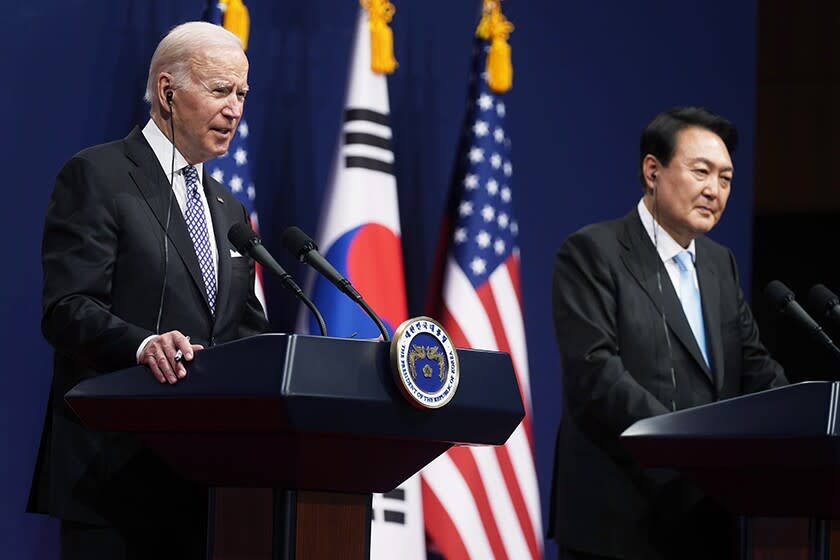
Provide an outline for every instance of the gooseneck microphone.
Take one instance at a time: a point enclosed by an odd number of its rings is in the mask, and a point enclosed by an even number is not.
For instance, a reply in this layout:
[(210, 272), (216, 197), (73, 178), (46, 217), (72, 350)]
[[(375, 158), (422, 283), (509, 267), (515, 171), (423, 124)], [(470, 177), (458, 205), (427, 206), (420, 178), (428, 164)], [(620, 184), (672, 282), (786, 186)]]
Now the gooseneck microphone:
[(347, 279), (332, 266), (318, 251), (317, 245), (309, 236), (296, 226), (291, 226), (282, 234), (281, 241), (286, 249), (302, 262), (307, 263), (360, 306), (374, 322), (381, 333), (385, 341), (389, 341), (390, 337), (387, 330), (382, 321)]
[(816, 284), (810, 290), (808, 294), (808, 303), (811, 310), (816, 316), (825, 318), (831, 320), (835, 325), (840, 325), (840, 298), (823, 284)]
[(780, 281), (774, 280), (767, 285), (764, 293), (773, 308), (780, 313), (791, 318), (799, 325), (807, 330), (810, 335), (829, 350), (836, 358), (840, 359), (840, 350), (817, 322), (796, 302), (794, 293)]
[(295, 294), (310, 310), (318, 322), (320, 331), (322, 336), (327, 336), (327, 331), (324, 319), (315, 305), (303, 292), (293, 279), (271, 255), (262, 244), (262, 240), (249, 226), (242, 222), (238, 222), (231, 227), (228, 232), (228, 239), (240, 253), (248, 255), (278, 277), (284, 286)]

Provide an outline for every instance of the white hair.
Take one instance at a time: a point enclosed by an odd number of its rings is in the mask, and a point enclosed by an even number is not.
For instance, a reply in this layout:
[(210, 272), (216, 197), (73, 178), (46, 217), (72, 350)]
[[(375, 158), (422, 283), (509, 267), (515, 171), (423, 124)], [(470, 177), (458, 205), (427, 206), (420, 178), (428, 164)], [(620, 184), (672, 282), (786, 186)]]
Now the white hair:
[(202, 53), (214, 48), (235, 48), (242, 49), (242, 42), (236, 35), (221, 26), (201, 21), (192, 21), (174, 27), (159, 43), (151, 59), (144, 100), (155, 108), (155, 93), (158, 77), (161, 72), (169, 72), (173, 78), (173, 90), (182, 87), (190, 83), (192, 62), (195, 53)]

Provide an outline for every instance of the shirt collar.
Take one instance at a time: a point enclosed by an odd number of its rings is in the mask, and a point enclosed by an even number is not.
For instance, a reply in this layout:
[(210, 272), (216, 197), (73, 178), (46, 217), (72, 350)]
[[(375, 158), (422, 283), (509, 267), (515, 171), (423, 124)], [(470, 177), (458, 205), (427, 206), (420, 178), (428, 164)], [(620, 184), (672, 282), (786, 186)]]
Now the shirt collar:
[[(638, 213), (644, 228), (652, 242), (654, 243), (661, 259), (665, 263), (671, 261), (677, 254), (683, 251), (688, 251), (692, 258), (692, 262), (696, 262), (695, 240), (692, 240), (687, 248), (684, 248), (678, 243), (656, 222), (644, 203), (644, 197), (639, 202), (637, 206)], [(654, 240), (654, 222), (656, 225), (656, 240)]]
[[(171, 181), (170, 173), (172, 153), (172, 144), (159, 128), (153, 119), (149, 119), (142, 132), (153, 151), (167, 178)], [(176, 147), (175, 152), (175, 158), (174, 167), (176, 174), (189, 164)], [(193, 164), (197, 172), (199, 183), (202, 184), (203, 170), (203, 163)]]

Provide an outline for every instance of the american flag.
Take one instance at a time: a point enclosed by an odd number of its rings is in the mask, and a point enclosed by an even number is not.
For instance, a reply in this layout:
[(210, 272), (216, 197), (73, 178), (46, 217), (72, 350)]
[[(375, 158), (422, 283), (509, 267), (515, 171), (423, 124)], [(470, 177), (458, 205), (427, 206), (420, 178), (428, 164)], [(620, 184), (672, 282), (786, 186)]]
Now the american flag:
[(422, 494), (426, 529), (433, 544), (447, 560), (474, 559), (541, 559), (543, 552), (540, 505), (533, 451), (531, 401), (519, 275), (518, 225), (513, 206), (511, 143), (505, 129), (506, 106), (502, 96), (489, 89), (484, 71), (489, 42), (477, 37), (471, 91), (458, 172), (450, 195), (450, 207), (443, 233), (444, 246), (432, 290), (430, 314), (440, 319), (456, 346), (503, 351), (511, 354), (526, 412), (526, 417), (504, 446), (455, 447), (422, 470)]
[[(258, 218), (255, 206), (256, 189), (252, 178), (250, 165), (248, 157), (248, 145), (249, 127), (244, 115), (237, 128), (236, 133), (229, 146), (228, 152), (221, 156), (205, 163), (206, 170), (215, 180), (229, 188), (235, 198), (243, 204), (247, 211), (250, 219), (250, 225), (255, 232), (259, 233)], [(224, 12), (227, 3), (210, 0), (205, 8), (204, 21), (218, 25), (223, 25)], [(267, 310), (263, 286), (261, 266), (257, 264), (256, 269), (255, 292), (262, 305), (264, 310)], [(240, 37), (247, 45), (247, 37)]]

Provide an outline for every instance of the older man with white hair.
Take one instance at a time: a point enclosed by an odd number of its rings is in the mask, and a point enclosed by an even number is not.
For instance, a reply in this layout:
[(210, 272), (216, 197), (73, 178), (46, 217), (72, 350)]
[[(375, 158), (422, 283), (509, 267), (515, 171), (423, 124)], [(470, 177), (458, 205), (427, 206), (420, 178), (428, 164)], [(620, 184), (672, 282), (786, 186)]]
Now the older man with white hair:
[(151, 107), (149, 123), (121, 140), (85, 149), (70, 159), (59, 173), (46, 214), (42, 251), (43, 272), (43, 334), (55, 349), (54, 377), (28, 510), (60, 517), (62, 558), (204, 558), (206, 535), (207, 491), (180, 478), (133, 438), (124, 434), (94, 432), (85, 428), (64, 402), (63, 395), (82, 379), (142, 363), (160, 383), (175, 384), (187, 375), (183, 362), (205, 347), (266, 331), (269, 325), (255, 295), (253, 262), (238, 256), (226, 238), (231, 225), (249, 220), (243, 206), (204, 170), (203, 163), (226, 152), (240, 120), (247, 91), (248, 62), (239, 39), (221, 27), (203, 22), (189, 22), (175, 28), (159, 43), (151, 62), (145, 98)]

